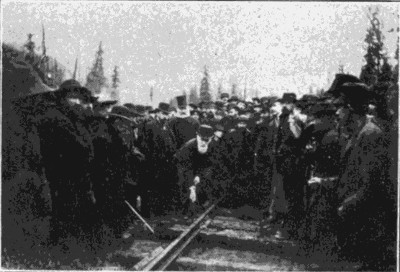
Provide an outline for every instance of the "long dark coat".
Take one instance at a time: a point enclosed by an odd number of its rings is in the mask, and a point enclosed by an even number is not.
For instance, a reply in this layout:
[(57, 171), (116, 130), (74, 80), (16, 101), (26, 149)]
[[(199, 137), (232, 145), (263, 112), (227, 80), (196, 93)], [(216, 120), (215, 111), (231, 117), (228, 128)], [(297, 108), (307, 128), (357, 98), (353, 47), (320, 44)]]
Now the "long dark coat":
[(173, 118), (168, 121), (166, 125), (167, 129), (171, 130), (173, 134), (175, 146), (177, 150), (183, 146), (186, 142), (196, 137), (196, 133), (198, 128), (200, 125), (199, 121), (195, 119), (192, 117), (187, 117), (183, 118)]
[(144, 211), (147, 215), (151, 210), (157, 214), (165, 212), (172, 207), (174, 200), (173, 192), (177, 182), (175, 168), (173, 164), (173, 156), (175, 152), (175, 144), (173, 140), (172, 132), (165, 126), (164, 122), (155, 119), (151, 120), (146, 120), (138, 126), (138, 136), (137, 145), (146, 157), (146, 160), (142, 168), (142, 176), (143, 182), (140, 187)]
[(201, 202), (208, 200), (212, 200), (216, 195), (219, 184), (213, 178), (214, 171), (217, 170), (218, 166), (214, 161), (213, 150), (210, 146), (206, 154), (200, 154), (197, 149), (197, 140), (196, 138), (189, 141), (180, 149), (175, 153), (175, 160), (178, 173), (180, 200), (180, 204), (185, 210), (189, 203), (189, 189), (194, 183), (193, 181), (196, 175), (200, 177), (200, 184), (196, 186), (200, 204)]
[(52, 201), (53, 214), (52, 218), (53, 226), (53, 234), (57, 236), (65, 236), (69, 231), (77, 236), (80, 229), (90, 226), (91, 215), (93, 213), (95, 201), (92, 189), (92, 184), (91, 169), (94, 156), (94, 149), (92, 143), (90, 134), (80, 116), (71, 113), (70, 109), (63, 107), (53, 107), (48, 109), (38, 122), (38, 128), (40, 139), (41, 154), (46, 176), (50, 186)]
[(385, 173), (387, 170), (388, 160), (387, 151), (384, 147), (384, 136), (382, 130), (370, 119), (364, 117), (358, 129), (348, 140), (342, 151), (341, 158), (341, 164), (343, 168), (341, 172), (338, 187), (338, 205), (344, 209), (338, 212), (342, 219), (338, 226), (339, 242), (343, 250), (354, 250), (366, 260), (378, 262), (386, 250), (388, 243), (388, 233), (385, 231), (387, 219), (387, 211), (391, 209), (390, 196), (388, 190), (390, 181), (388, 181)]

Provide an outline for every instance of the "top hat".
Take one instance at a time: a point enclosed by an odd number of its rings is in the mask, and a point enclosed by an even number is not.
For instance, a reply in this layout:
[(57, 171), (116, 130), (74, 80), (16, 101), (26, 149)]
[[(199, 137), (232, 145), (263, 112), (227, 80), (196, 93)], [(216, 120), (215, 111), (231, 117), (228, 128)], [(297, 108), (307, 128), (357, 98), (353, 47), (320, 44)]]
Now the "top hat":
[(187, 106), (186, 97), (187, 96), (183, 95), (181, 96), (177, 96), (176, 98), (178, 106), (180, 109), (185, 108)]
[(281, 99), (277, 100), (280, 101), (282, 103), (295, 103), (297, 97), (295, 93), (284, 93)]

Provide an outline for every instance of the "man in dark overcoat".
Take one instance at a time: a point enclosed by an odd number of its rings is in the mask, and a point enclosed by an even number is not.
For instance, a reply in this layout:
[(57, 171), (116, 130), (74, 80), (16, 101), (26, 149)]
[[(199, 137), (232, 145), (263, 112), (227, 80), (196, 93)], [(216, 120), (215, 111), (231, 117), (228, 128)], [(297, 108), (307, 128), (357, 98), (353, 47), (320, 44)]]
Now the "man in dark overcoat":
[(190, 209), (193, 213), (193, 209), (200, 207), (208, 201), (212, 201), (219, 196), (218, 184), (212, 178), (214, 167), (218, 167), (214, 162), (210, 147), (214, 134), (213, 128), (207, 125), (201, 125), (199, 128), (195, 138), (186, 143), (175, 155), (176, 164), (178, 173), (179, 182), (180, 204), (185, 215)]
[(63, 83), (56, 92), (58, 97), (56, 106), (48, 109), (38, 122), (38, 128), (42, 158), (46, 177), (49, 182), (52, 200), (51, 237), (52, 241), (56, 242), (61, 238), (66, 238), (71, 234), (81, 238), (86, 237), (82, 233), (86, 233), (90, 227), (96, 201), (94, 193), (91, 172), (94, 155), (94, 150), (90, 134), (85, 125), (85, 119), (92, 114), (90, 107), (93, 98), (89, 90), (80, 86), (78, 82), (71, 80)]
[(341, 169), (338, 184), (338, 200), (337, 210), (340, 220), (337, 227), (338, 239), (341, 253), (363, 263), (365, 269), (379, 270), (386, 269), (389, 262), (388, 247), (394, 243), (387, 229), (388, 216), (393, 205), (389, 192), (390, 184), (386, 174), (388, 163), (387, 151), (384, 147), (384, 136), (382, 131), (372, 118), (367, 118), (368, 102), (370, 91), (368, 87), (361, 83), (346, 83), (337, 90), (344, 100), (344, 106), (338, 110), (340, 121), (346, 134), (347, 140), (344, 145), (341, 154)]
[(196, 132), (200, 124), (199, 121), (192, 117), (191, 117), (187, 107), (186, 96), (177, 96), (178, 108), (178, 112), (176, 116), (168, 121), (166, 125), (167, 129), (172, 131), (174, 137), (176, 150), (180, 148), (188, 141), (196, 137)]
[(173, 201), (173, 192), (175, 177), (176, 177), (172, 161), (175, 150), (175, 146), (173, 136), (166, 124), (169, 112), (169, 104), (163, 103), (159, 103), (158, 112), (155, 119), (144, 121), (139, 125), (138, 138), (137, 142), (139, 147), (146, 157), (146, 163), (143, 165), (145, 174), (141, 195), (142, 199), (142, 211), (145, 216), (150, 216), (150, 213), (157, 214), (161, 214), (166, 212), (172, 207)]

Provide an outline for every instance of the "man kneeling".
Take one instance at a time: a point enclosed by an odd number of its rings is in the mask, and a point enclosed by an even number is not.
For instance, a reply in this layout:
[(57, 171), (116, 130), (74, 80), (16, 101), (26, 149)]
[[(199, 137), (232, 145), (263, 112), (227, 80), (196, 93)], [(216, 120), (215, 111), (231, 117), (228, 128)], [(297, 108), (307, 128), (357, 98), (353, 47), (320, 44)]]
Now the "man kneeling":
[(201, 125), (198, 130), (196, 137), (190, 140), (174, 155), (177, 163), (179, 192), (180, 197), (179, 204), (181, 207), (184, 215), (188, 215), (188, 212), (192, 213), (200, 210), (202, 206), (206, 206), (207, 202), (213, 201), (216, 196), (215, 192), (217, 192), (217, 184), (212, 179), (213, 172), (215, 165), (213, 162), (213, 155), (210, 149), (210, 145), (214, 134), (213, 127), (206, 125)]

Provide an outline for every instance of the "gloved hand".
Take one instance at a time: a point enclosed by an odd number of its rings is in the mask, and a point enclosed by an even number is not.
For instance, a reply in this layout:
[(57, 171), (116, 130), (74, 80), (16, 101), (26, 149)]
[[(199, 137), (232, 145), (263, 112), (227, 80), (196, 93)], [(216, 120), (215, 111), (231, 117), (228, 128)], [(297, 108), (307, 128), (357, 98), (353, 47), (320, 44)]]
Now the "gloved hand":
[(94, 205), (95, 203), (96, 205), (96, 199), (93, 191), (91, 190), (87, 192), (88, 200), (89, 198), (90, 203)]
[(322, 179), (318, 177), (313, 177), (309, 180), (308, 181), (309, 186), (311, 184), (317, 183), (321, 183), (322, 181)]
[(142, 153), (140, 151), (137, 147), (133, 147), (133, 148), (132, 152), (135, 158), (140, 162), (146, 161), (145, 160), (145, 155)]
[(195, 186), (200, 183), (200, 177), (199, 176), (195, 176), (195, 177), (193, 181)]
[(192, 203), (196, 202), (197, 197), (196, 194), (196, 188), (195, 186), (191, 186), (189, 189), (190, 191), (190, 195), (189, 197), (192, 202)]

